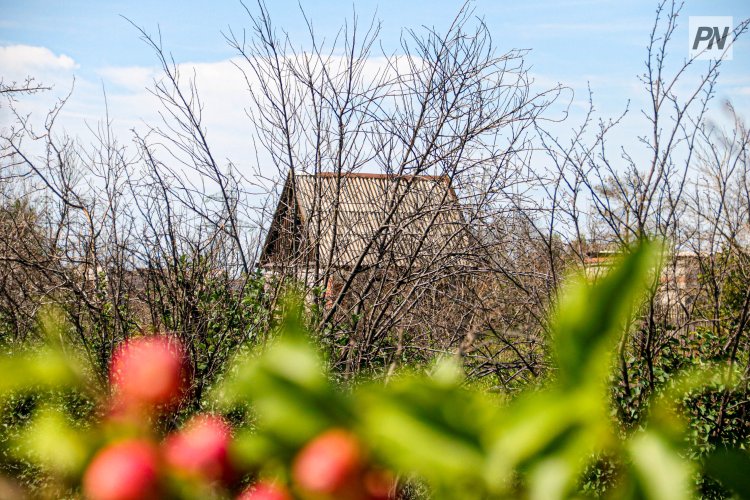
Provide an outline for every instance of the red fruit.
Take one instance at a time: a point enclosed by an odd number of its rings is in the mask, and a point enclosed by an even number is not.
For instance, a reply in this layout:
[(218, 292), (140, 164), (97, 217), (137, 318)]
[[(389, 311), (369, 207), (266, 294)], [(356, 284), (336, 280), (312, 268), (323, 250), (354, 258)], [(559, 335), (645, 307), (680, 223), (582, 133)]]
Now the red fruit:
[(395, 493), (396, 481), (393, 475), (389, 471), (373, 469), (366, 472), (363, 477), (363, 483), (367, 500), (386, 500), (395, 498)]
[(131, 500), (157, 498), (157, 487), (158, 455), (156, 449), (150, 442), (142, 440), (129, 440), (115, 443), (98, 452), (88, 467), (83, 478), (83, 487), (86, 497), (92, 500)]
[(333, 429), (323, 433), (314, 439), (301, 450), (294, 461), (292, 473), (295, 480), (302, 488), (312, 493), (329, 494), (337, 494), (350, 489), (361, 471), (363, 454), (360, 444), (356, 437), (346, 430), (340, 429)]
[(159, 405), (170, 405), (176, 403), (182, 395), (185, 378), (185, 361), (184, 350), (177, 340), (163, 336), (143, 337), (130, 340), (120, 345), (114, 354), (110, 368), (110, 378), (116, 398), (116, 404), (127, 408), (150, 409)]
[(269, 482), (260, 482), (247, 488), (238, 496), (236, 500), (292, 500), (291, 495), (285, 487)]
[(226, 421), (220, 417), (211, 415), (198, 415), (190, 420), (183, 429), (167, 438), (164, 444), (164, 453), (165, 461), (173, 468), (184, 473), (211, 481), (216, 480), (222, 480), (227, 481), (231, 479), (232, 473), (228, 455), (228, 449), (230, 441), (230, 427)]

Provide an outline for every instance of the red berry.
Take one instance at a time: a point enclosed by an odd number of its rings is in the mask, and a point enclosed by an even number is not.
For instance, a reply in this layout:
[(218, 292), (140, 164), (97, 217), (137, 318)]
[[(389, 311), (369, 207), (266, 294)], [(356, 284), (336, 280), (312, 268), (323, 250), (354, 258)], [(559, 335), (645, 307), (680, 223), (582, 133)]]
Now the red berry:
[(236, 500), (292, 500), (292, 497), (285, 487), (276, 484), (271, 482), (263, 482), (252, 485), (247, 488), (238, 496)]
[(388, 471), (377, 469), (371, 469), (364, 474), (363, 479), (363, 483), (367, 500), (386, 500), (395, 498), (394, 492), (396, 487), (396, 481), (393, 475)]
[(167, 438), (164, 444), (164, 454), (166, 462), (176, 470), (208, 480), (230, 480), (232, 473), (228, 455), (228, 449), (230, 441), (230, 427), (226, 421), (220, 417), (211, 415), (198, 415), (190, 420), (183, 429)]
[(302, 488), (312, 493), (329, 494), (336, 494), (348, 489), (356, 480), (362, 468), (362, 450), (359, 442), (355, 436), (343, 429), (332, 429), (321, 434), (305, 446), (298, 454), (293, 465), (293, 477)]
[(182, 395), (185, 377), (185, 361), (184, 350), (176, 339), (160, 336), (142, 337), (130, 340), (120, 345), (114, 354), (110, 368), (110, 377), (117, 403), (127, 408), (149, 409), (159, 405), (168, 405), (176, 403)]
[(98, 452), (88, 467), (83, 478), (83, 487), (86, 497), (92, 500), (131, 500), (157, 498), (157, 483), (158, 455), (156, 449), (150, 442), (141, 440), (129, 440), (119, 442), (111, 445)]

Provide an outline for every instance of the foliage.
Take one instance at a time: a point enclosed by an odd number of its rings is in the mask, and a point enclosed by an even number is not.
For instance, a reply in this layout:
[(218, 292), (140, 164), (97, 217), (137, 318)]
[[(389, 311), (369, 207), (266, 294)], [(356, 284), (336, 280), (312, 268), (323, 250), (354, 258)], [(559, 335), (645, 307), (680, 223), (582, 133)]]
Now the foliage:
[[(175, 408), (155, 405), (156, 398), (128, 407), (140, 390), (122, 386), (144, 375), (117, 372), (110, 397), (98, 397), (91, 370), (58, 342), (61, 322), (50, 315), (44, 322), (48, 343), (35, 349), (7, 354), (0, 359), (0, 396), (4, 402), (3, 467), (18, 476), (19, 462), (44, 473), (55, 496), (80, 489), (81, 480), (88, 495), (94, 497), (110, 464), (140, 456), (139, 480), (164, 496), (184, 498), (239, 495), (248, 498), (273, 490), (278, 497), (373, 499), (407, 495), (424, 483), (432, 498), (569, 498), (584, 492), (606, 493), (619, 498), (692, 498), (697, 462), (688, 458), (689, 427), (678, 414), (687, 395), (703, 394), (722, 373), (709, 366), (676, 372), (651, 399), (637, 426), (625, 432), (612, 417), (610, 392), (613, 352), (626, 324), (637, 309), (655, 261), (658, 246), (644, 243), (634, 248), (610, 273), (592, 285), (584, 278), (572, 278), (562, 291), (552, 320), (555, 375), (545, 386), (506, 401), (466, 382), (456, 360), (442, 359), (426, 375), (415, 371), (399, 373), (388, 383), (364, 380), (346, 387), (337, 386), (306, 332), (302, 305), (290, 299), (282, 306), (286, 312), (270, 347), (239, 352), (226, 376), (211, 391), (208, 402), (236, 421), (230, 443), (223, 418), (206, 414), (193, 418), (172, 434), (158, 424), (160, 417)], [(705, 471), (738, 494), (745, 495), (749, 486), (742, 467), (749, 461), (745, 451), (709, 453)], [(118, 362), (119, 370), (139, 370), (136, 357), (133, 363)], [(71, 397), (89, 401), (72, 413)], [(168, 383), (166, 396), (173, 399), (180, 391)], [(151, 358), (167, 357), (179, 350), (165, 350)], [(218, 444), (206, 452), (206, 440)], [(152, 346), (154, 342), (143, 338), (140, 345)], [(179, 366), (165, 358), (164, 367)], [(209, 468), (205, 463), (226, 465)]]

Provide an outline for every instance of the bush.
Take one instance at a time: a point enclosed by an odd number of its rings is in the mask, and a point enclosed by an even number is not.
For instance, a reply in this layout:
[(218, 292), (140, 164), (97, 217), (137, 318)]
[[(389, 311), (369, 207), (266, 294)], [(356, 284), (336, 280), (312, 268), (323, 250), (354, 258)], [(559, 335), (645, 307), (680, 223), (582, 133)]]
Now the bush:
[[(100, 395), (90, 370), (78, 357), (54, 342), (59, 324), (51, 317), (45, 321), (48, 343), (38, 349), (12, 353), (0, 359), (0, 389), (4, 412), (15, 411), (20, 417), (2, 431), (4, 469), (35, 488), (15, 463), (42, 472), (54, 497), (78, 491), (93, 499), (238, 497), (243, 498), (373, 499), (403, 497), (421, 491), (434, 498), (567, 498), (590, 492), (624, 498), (689, 498), (695, 495), (694, 476), (700, 464), (687, 458), (688, 427), (678, 413), (686, 394), (700, 392), (712, 379), (711, 367), (675, 373), (650, 402), (636, 429), (624, 431), (612, 417), (610, 378), (612, 354), (629, 316), (636, 308), (655, 259), (655, 244), (641, 244), (604, 278), (592, 285), (582, 278), (572, 280), (563, 291), (552, 322), (555, 376), (543, 387), (506, 402), (481, 389), (466, 385), (458, 365), (448, 358), (437, 363), (429, 373), (403, 372), (386, 384), (372, 380), (341, 388), (333, 380), (304, 328), (302, 306), (290, 299), (276, 339), (267, 349), (239, 352), (221, 381), (208, 393), (204, 406), (213, 410), (190, 417), (179, 429), (170, 431), (163, 419), (176, 411), (184, 384), (184, 353), (174, 339), (157, 336), (135, 339), (121, 347), (111, 370), (111, 389)], [(709, 455), (705, 471), (742, 496), (749, 488), (743, 469), (749, 460), (744, 451)], [(93, 413), (70, 411), (73, 394), (99, 408)], [(160, 373), (150, 388), (142, 377), (147, 372)], [(20, 419), (21, 400), (36, 397)]]

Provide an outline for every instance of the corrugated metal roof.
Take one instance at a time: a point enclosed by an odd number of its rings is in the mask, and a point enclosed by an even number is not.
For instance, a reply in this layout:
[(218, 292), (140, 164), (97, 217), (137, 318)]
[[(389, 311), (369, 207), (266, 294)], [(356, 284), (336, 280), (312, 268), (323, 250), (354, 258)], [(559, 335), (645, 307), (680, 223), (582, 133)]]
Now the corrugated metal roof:
[(383, 259), (393, 259), (397, 265), (408, 263), (412, 255), (418, 255), (416, 264), (425, 263), (451, 252), (463, 241), (463, 227), (459, 203), (446, 177), (418, 176), (393, 176), (373, 174), (348, 174), (340, 175), (325, 173), (316, 175), (298, 175), (294, 177), (295, 187), (284, 192), (293, 193), (306, 241), (318, 249), (322, 266), (326, 264), (335, 241), (332, 264), (336, 267), (352, 267), (375, 234), (381, 232), (363, 260), (363, 265), (372, 265)]

